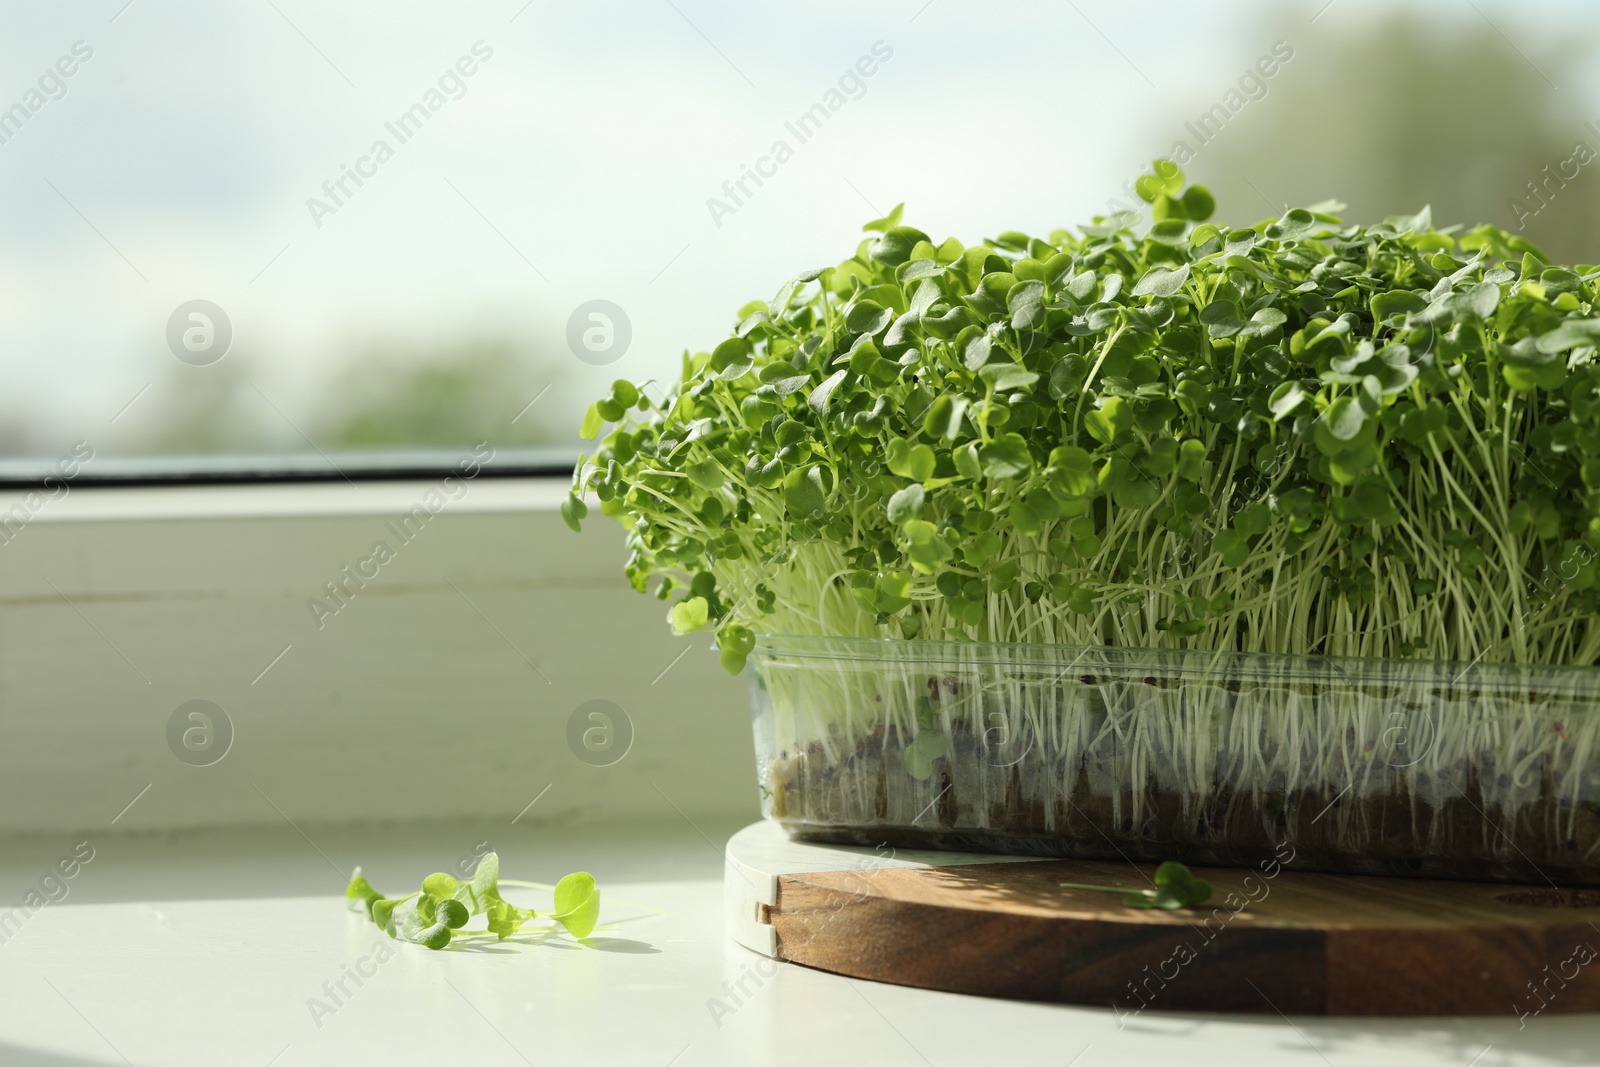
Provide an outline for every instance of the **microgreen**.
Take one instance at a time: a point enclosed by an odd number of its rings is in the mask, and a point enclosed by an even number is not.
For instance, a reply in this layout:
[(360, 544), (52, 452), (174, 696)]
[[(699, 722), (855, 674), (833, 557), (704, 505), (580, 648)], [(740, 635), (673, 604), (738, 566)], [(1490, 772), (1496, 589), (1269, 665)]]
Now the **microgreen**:
[(421, 915), (421, 910), (408, 916), (403, 925), (406, 939), (417, 942), (431, 949), (441, 949), (451, 942), (454, 931), (464, 926), (471, 916), (468, 910), (460, 901), (447, 899), (439, 902), (429, 909), (432, 913), (431, 923)]
[[(1600, 661), (1600, 401), (1598, 267), (1559, 268), (1522, 237), (1491, 227), (1436, 229), (1428, 209), (1365, 226), (1344, 223), (1331, 201), (1234, 228), (1211, 223), (1212, 197), (1164, 162), (1139, 190), (1159, 211), (1145, 233), (1124, 213), (1039, 238), (1012, 232), (969, 246), (906, 226), (897, 207), (842, 263), (796, 275), (771, 299), (746, 304), (728, 338), (683, 359), (680, 379), (659, 399), (622, 380), (586, 414), (583, 431), (599, 443), (579, 465), (563, 517), (581, 527), (589, 494), (629, 532), (628, 580), (667, 602), (674, 632), (715, 631), (723, 667), (740, 671), (759, 631), (834, 636), (1013, 641), (1541, 663)], [(906, 759), (918, 774), (943, 752), (935, 730)]]
[(567, 875), (557, 883), (554, 895), (555, 909), (549, 916), (565, 927), (571, 935), (582, 940), (592, 932), (597, 921), (600, 901), (599, 892), (591, 875), (579, 872)]
[[(460, 881), (448, 873), (438, 872), (425, 877), (419, 890), (403, 897), (389, 898), (374, 888), (357, 867), (348, 886), (346, 899), (359, 902), (370, 918), (391, 937), (413, 941), (431, 949), (442, 949), (461, 936), (494, 936), (503, 941), (515, 935), (531, 920), (543, 920), (563, 927), (572, 937), (582, 940), (592, 933), (598, 920), (600, 894), (591, 875), (580, 872), (567, 875), (554, 887), (554, 908), (548, 912), (522, 908), (504, 899), (500, 892), (499, 859), (495, 852), (487, 852), (480, 858), (470, 881)], [(463, 931), (472, 916), (485, 915), (485, 929), (479, 933)], [(503, 884), (539, 888), (538, 884), (508, 880)]]
[(1123, 905), (1130, 908), (1172, 910), (1190, 907), (1204, 902), (1211, 897), (1212, 888), (1208, 882), (1193, 876), (1187, 867), (1180, 863), (1169, 861), (1159, 865), (1153, 878), (1154, 888), (1130, 891), (1124, 888), (1071, 883), (1059, 883), (1064, 888), (1123, 894)]

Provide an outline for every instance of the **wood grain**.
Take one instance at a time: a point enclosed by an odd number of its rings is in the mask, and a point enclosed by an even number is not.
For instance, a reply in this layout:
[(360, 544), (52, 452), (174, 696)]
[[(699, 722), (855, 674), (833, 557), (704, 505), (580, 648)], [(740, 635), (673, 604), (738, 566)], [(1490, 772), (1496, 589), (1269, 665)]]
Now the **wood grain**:
[(1149, 1009), (1344, 1015), (1487, 1015), (1600, 1010), (1600, 894), (1497, 885), (1300, 873), (1274, 864), (1269, 870), (1195, 869), (1215, 887), (1212, 900), (1194, 909), (1171, 912), (1125, 909), (1117, 895), (1059, 888), (1062, 881), (1145, 889), (1154, 868), (1097, 862), (1050, 861), (896, 869), (864, 869), (778, 875), (777, 904), (768, 911), (781, 958), (832, 972), (904, 985), (982, 995), (1112, 1006), (1121, 1014)]

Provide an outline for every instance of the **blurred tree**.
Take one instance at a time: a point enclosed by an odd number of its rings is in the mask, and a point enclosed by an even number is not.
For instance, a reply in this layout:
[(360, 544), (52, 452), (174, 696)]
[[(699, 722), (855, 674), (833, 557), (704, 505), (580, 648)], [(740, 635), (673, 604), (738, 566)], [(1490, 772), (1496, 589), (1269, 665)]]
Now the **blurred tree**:
[[(1516, 47), (1482, 16), (1469, 10), (1448, 21), (1392, 11), (1356, 22), (1362, 9), (1334, 10), (1314, 27), (1300, 22), (1277, 33), (1295, 48), (1294, 58), (1270, 81), (1268, 97), (1248, 105), (1198, 150), (1186, 171), (1216, 192), (1219, 219), (1238, 223), (1331, 197), (1348, 203), (1347, 218), (1369, 222), (1431, 204), (1436, 225), (1494, 223), (1533, 241), (1559, 262), (1600, 263), (1600, 120), (1600, 112), (1584, 113), (1582, 66), (1594, 62), (1588, 29), (1578, 25), (1543, 26), (1541, 48), (1525, 42)], [(1579, 145), (1592, 155), (1586, 165), (1573, 158)], [(1198, 117), (1180, 113), (1172, 126)]]
[(323, 388), (310, 432), (319, 445), (340, 448), (387, 447), (460, 447), (486, 440), (498, 445), (515, 446), (568, 441), (571, 432), (546, 420), (560, 411), (557, 405), (526, 405), (554, 382), (556, 364), (549, 362), (536, 366), (506, 340), (476, 339), (445, 351), (407, 351), (400, 347), (368, 352), (345, 363)]
[(108, 437), (112, 452), (126, 454), (210, 454), (304, 446), (298, 437), (287, 441), (284, 434), (293, 435), (250, 385), (254, 366), (246, 353), (233, 352), (216, 364), (202, 367), (189, 366), (167, 356), (163, 362), (167, 369), (148, 396), (143, 396)]
[(312, 414), (289, 425), (282, 412), (306, 410), (287, 387), (268, 385), (265, 395), (252, 382), (255, 369), (247, 353), (231, 353), (217, 364), (200, 368), (173, 364), (164, 376), (108, 439), (113, 451), (124, 454), (203, 454), (306, 451), (306, 433), (319, 449), (462, 448), (484, 440), (505, 447), (571, 442), (573, 427), (552, 421), (565, 412), (561, 401), (539, 395), (555, 383), (557, 364), (535, 364), (507, 340), (476, 339), (439, 347), (374, 345), (337, 363), (324, 379), (313, 382)]

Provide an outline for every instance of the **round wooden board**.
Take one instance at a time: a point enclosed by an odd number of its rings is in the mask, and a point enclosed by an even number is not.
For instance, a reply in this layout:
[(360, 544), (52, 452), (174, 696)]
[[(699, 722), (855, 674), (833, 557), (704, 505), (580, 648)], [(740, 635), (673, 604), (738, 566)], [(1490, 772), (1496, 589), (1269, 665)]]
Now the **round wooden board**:
[(1174, 912), (1128, 909), (1117, 895), (1059, 888), (1061, 881), (1144, 889), (1152, 866), (817, 845), (790, 841), (780, 826), (765, 821), (737, 833), (728, 843), (725, 894), (730, 932), (740, 943), (766, 955), (844, 975), (910, 986), (988, 996), (1110, 1006), (1118, 1011), (1187, 1010), (1352, 1016), (1487, 1015), (1599, 1010), (1600, 891), (1295, 872), (1289, 849), (1263, 869), (1194, 869), (1215, 888), (1206, 905)]

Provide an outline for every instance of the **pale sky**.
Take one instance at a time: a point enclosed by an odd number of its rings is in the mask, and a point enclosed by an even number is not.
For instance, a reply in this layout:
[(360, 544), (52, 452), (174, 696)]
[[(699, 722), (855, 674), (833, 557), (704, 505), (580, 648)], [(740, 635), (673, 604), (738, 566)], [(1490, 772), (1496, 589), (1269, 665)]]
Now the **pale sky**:
[[(791, 273), (848, 256), (864, 222), (904, 199), (910, 224), (970, 241), (1010, 228), (1043, 232), (1084, 221), (1183, 129), (1174, 116), (1217, 100), (1289, 24), (1298, 49), (1387, 5), (1357, 0), (1280, 5), (1098, 2), (974, 5), (953, 0), (794, 4), (651, 0), (556, 5), (545, 0), (436, 4), (293, 0), (111, 0), (50, 4), (0, 2), (0, 111), (22, 101), (79, 41), (93, 53), (0, 149), (0, 358), (6, 381), (0, 415), (47, 441), (118, 434), (109, 421), (146, 385), (174, 372), (164, 333), (173, 308), (197, 297), (217, 302), (233, 320), (233, 350), (253, 357), (256, 381), (292, 423), (307, 411), (330, 364), (375, 337), (439, 342), (486, 333), (521, 337), (552, 373), (527, 383), (527, 396), (558, 380), (540, 415), (575, 425), (583, 403), (615, 377), (671, 376), (682, 348), (711, 348), (747, 300), (768, 297)], [(619, 304), (632, 320), (632, 347), (614, 366), (590, 368), (567, 351), (568, 314), (591, 298)], [(1509, 31), (1547, 36), (1590, 10), (1568, 3), (1477, 3)], [(394, 150), (318, 227), (306, 203), (382, 139)], [(733, 213), (716, 220), (706, 205), (783, 138), (794, 151)], [(846, 79), (846, 102), (803, 145), (784, 127), (833, 90), (877, 46), (874, 73)], [(452, 97), (403, 145), (384, 127), (441, 83)], [(1413, 4), (1448, 20), (1479, 17), (1468, 3)], [(161, 417), (159, 392), (139, 399), (126, 423)], [(471, 76), (446, 74), (477, 47)]]

